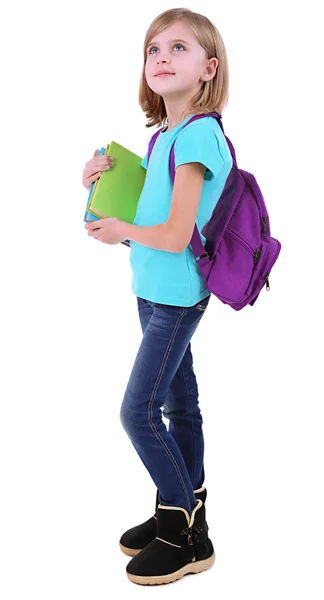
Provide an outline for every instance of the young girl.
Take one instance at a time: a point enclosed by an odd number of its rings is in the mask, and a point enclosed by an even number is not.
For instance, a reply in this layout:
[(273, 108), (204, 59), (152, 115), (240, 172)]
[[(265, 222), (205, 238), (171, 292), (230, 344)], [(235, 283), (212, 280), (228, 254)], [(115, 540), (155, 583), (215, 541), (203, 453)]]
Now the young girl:
[[(147, 172), (134, 223), (129, 224), (113, 218), (103, 219), (87, 224), (88, 234), (105, 243), (116, 244), (126, 239), (130, 241), (130, 259), (133, 275), (132, 290), (137, 297), (138, 310), (143, 336), (122, 403), (120, 415), (122, 424), (140, 458), (150, 474), (157, 489), (155, 516), (125, 532), (120, 539), (121, 550), (132, 557), (126, 569), (129, 580), (141, 584), (159, 584), (172, 582), (188, 573), (198, 573), (212, 566), (215, 559), (214, 547), (208, 535), (205, 511), (206, 489), (204, 485), (204, 444), (202, 421), (190, 342), (210, 300), (210, 293), (204, 282), (190, 245), (195, 222), (200, 232), (211, 216), (232, 166), (232, 158), (221, 129), (216, 119), (210, 116), (196, 120), (183, 129), (184, 124), (194, 115), (216, 112), (221, 114), (228, 100), (228, 62), (223, 40), (214, 25), (204, 15), (180, 8), (164, 11), (150, 25), (144, 41), (144, 61), (139, 96), (140, 104), (148, 120), (147, 126), (166, 125), (158, 136), (148, 165), (148, 153), (141, 163)], [(112, 162), (111, 157), (96, 156), (85, 165), (83, 182), (87, 188)], [(169, 171), (169, 158), (171, 147), (175, 139), (175, 179), (173, 187)], [(168, 430), (162, 419), (162, 410), (170, 422)]]

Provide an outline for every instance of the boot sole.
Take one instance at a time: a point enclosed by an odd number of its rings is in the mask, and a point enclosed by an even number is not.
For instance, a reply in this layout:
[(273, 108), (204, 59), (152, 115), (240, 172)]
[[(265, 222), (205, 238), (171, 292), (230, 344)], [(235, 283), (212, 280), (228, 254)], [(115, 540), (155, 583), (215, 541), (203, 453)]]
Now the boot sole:
[(138, 576), (131, 574), (126, 571), (127, 576), (132, 582), (143, 585), (157, 585), (170, 583), (175, 581), (179, 579), (188, 574), (196, 574), (204, 571), (212, 567), (215, 562), (216, 556), (215, 551), (212, 556), (207, 559), (193, 562), (186, 565), (177, 571), (173, 573), (161, 576)]
[(136, 556), (143, 549), (136, 549), (128, 548), (124, 546), (121, 544), (119, 544), (120, 548), (125, 555), (132, 557)]

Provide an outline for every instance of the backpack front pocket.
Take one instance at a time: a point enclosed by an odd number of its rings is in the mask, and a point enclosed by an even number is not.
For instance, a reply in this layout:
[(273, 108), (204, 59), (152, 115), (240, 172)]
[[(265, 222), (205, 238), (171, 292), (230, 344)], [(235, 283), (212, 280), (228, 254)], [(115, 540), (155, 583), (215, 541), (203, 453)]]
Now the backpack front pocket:
[(255, 253), (251, 246), (241, 238), (238, 234), (228, 227), (227, 227), (225, 231), (225, 233), (227, 233), (234, 239), (253, 256), (254, 256)]
[(223, 235), (222, 243), (216, 255), (213, 268), (210, 273), (210, 277), (208, 281), (208, 287), (214, 294), (232, 302), (240, 302), (244, 299), (246, 291), (250, 284), (255, 265), (258, 259), (258, 251), (256, 251), (244, 240), (235, 232), (228, 228), (226, 228)]

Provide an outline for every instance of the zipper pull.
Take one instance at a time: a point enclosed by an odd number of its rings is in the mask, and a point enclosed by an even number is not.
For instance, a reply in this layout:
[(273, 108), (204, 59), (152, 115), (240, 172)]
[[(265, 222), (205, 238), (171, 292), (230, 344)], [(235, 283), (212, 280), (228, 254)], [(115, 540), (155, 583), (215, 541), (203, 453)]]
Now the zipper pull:
[(264, 233), (268, 232), (268, 226), (267, 217), (265, 216), (263, 217), (262, 218), (263, 225), (262, 232)]
[(264, 277), (266, 281), (266, 290), (268, 291), (270, 290), (269, 277), (269, 273), (266, 273)]
[(253, 259), (254, 260), (254, 264), (256, 265), (260, 257), (261, 251), (261, 247), (259, 247), (254, 254)]

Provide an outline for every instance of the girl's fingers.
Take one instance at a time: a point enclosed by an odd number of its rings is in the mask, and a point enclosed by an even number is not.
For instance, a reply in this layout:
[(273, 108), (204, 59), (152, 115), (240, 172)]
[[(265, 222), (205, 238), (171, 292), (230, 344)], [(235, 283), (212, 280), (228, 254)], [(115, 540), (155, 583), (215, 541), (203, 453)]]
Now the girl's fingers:
[(108, 156), (105, 156), (98, 158), (98, 164), (110, 164), (115, 161), (114, 160), (113, 157)]
[(94, 181), (99, 177), (100, 177), (101, 173), (101, 171), (99, 171), (99, 172), (95, 174), (89, 178), (89, 181), (93, 182)]
[[(94, 168), (97, 169), (99, 170), (94, 173), (90, 173), (88, 177), (86, 172), (90, 170), (93, 171), (93, 168), (90, 168), (90, 165), (86, 164), (83, 174), (83, 180), (90, 184), (101, 176), (103, 170), (107, 171), (114, 166), (114, 161), (113, 157), (109, 156), (103, 156), (99, 155), (95, 164)], [(94, 151), (94, 158), (98, 154), (99, 150)]]

